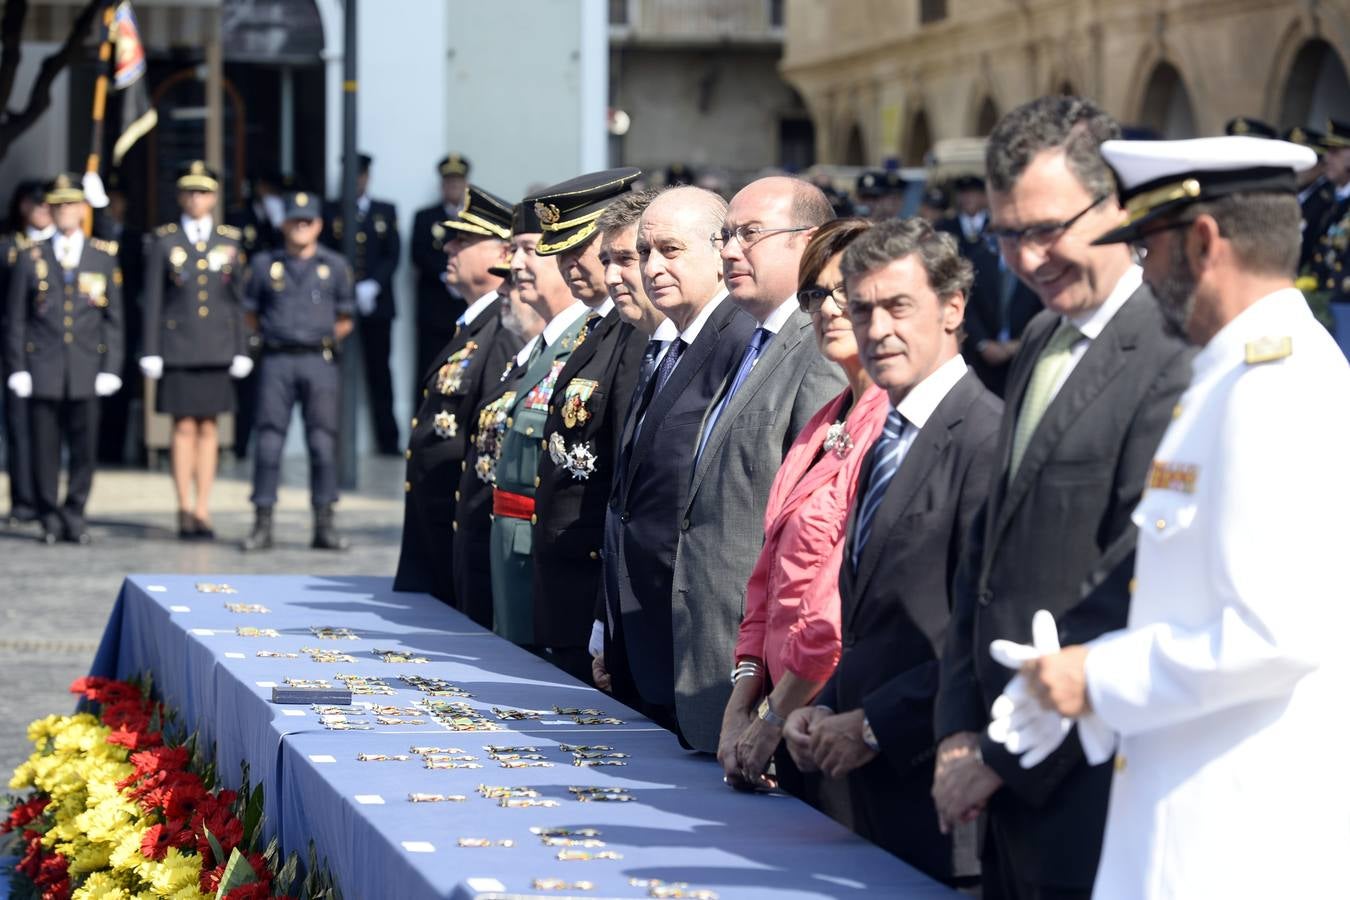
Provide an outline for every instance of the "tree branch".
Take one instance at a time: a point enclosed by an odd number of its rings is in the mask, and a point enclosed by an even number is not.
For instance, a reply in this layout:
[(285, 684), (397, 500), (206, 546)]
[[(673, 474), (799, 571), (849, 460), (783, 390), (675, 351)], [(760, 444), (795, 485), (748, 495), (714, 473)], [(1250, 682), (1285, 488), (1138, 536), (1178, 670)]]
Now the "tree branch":
[(82, 9), (61, 48), (43, 60), (24, 109), (18, 112), (7, 111), (0, 125), (0, 159), (5, 154), (13, 141), (36, 122), (51, 104), (51, 87), (57, 76), (80, 54), (83, 41), (93, 24), (105, 8), (112, 5), (115, 0), (89, 0)]
[(22, 32), (29, 5), (27, 0), (5, 0), (3, 16), (0, 20), (0, 109), (7, 109), (13, 89), (16, 75), (22, 58)]

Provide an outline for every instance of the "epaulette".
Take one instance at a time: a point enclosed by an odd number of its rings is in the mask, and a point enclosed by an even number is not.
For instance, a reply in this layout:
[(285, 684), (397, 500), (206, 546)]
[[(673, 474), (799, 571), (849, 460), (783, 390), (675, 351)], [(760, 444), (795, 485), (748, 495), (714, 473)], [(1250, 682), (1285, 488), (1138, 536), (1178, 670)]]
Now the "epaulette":
[(1249, 365), (1256, 365), (1280, 360), (1290, 356), (1293, 352), (1292, 337), (1285, 336), (1281, 337), (1264, 337), (1245, 343), (1245, 362)]
[(231, 225), (222, 224), (217, 226), (216, 230), (218, 234), (229, 239), (239, 241), (242, 237), (242, 233), (239, 228)]
[(176, 233), (178, 230), (178, 223), (171, 222), (160, 226), (155, 229), (155, 234), (160, 237), (164, 237)]
[(90, 246), (111, 256), (116, 256), (118, 251), (118, 242), (116, 241), (90, 237), (89, 242)]
[(26, 249), (32, 242), (30, 238), (25, 234), (20, 232), (14, 234), (14, 245), (20, 250)]

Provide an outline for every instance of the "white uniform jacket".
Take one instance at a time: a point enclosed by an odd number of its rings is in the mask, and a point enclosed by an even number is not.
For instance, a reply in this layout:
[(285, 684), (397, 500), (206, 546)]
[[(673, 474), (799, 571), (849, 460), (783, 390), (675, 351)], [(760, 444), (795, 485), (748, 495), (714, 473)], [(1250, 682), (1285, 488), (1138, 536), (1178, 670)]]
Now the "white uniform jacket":
[(1268, 294), (1224, 327), (1193, 361), (1193, 379), (1160, 446), (1134, 520), (1140, 530), (1129, 627), (1092, 642), (1085, 670), (1093, 709), (1120, 735), (1102, 856), (1094, 891), (1097, 898), (1307, 898), (1333, 895), (1345, 888), (1333, 862), (1350, 850), (1350, 768), (1342, 755), (1350, 727), (1350, 681), (1347, 677), (1350, 605), (1345, 522), (1350, 512), (1350, 365), (1297, 290)]

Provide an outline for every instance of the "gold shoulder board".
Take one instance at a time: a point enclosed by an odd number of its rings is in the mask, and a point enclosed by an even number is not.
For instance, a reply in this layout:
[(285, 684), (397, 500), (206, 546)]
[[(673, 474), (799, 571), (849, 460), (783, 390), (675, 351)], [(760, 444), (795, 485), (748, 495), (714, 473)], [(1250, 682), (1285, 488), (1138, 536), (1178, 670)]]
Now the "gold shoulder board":
[(234, 240), (240, 240), (242, 235), (241, 230), (237, 227), (223, 224), (217, 226), (217, 233), (224, 237)]
[(1249, 365), (1256, 365), (1276, 361), (1290, 356), (1293, 352), (1292, 339), (1287, 336), (1282, 337), (1265, 337), (1249, 342), (1245, 345), (1245, 362)]
[(96, 238), (90, 238), (90, 245), (94, 248), (110, 255), (116, 255), (118, 251), (118, 243), (115, 241)]
[(177, 223), (170, 222), (158, 227), (155, 232), (159, 236), (163, 237), (176, 233), (178, 229)]

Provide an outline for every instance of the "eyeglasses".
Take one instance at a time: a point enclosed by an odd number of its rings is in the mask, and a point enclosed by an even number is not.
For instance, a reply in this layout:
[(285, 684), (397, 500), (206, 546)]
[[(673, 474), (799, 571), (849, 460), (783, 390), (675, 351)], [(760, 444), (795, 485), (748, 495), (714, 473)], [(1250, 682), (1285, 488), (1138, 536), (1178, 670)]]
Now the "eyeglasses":
[(842, 283), (832, 288), (825, 288), (819, 285), (815, 285), (798, 291), (796, 295), (801, 311), (808, 314), (814, 314), (820, 309), (827, 298), (833, 300), (840, 311), (845, 311), (847, 307), (847, 299)]
[(1089, 212), (1106, 199), (1109, 194), (1100, 194), (1090, 204), (1075, 215), (1065, 221), (1038, 224), (1019, 229), (1009, 228), (992, 228), (988, 231), (997, 241), (1011, 248), (1026, 245), (1038, 250), (1043, 250), (1054, 244), (1075, 224)]
[(809, 230), (815, 226), (795, 226), (775, 228), (764, 228), (756, 226), (743, 225), (731, 230), (724, 228), (710, 236), (710, 242), (714, 249), (719, 250), (734, 238), (740, 243), (742, 247), (747, 249), (765, 238), (775, 234), (798, 232)]
[(1140, 231), (1137, 238), (1129, 242), (1132, 250), (1140, 261), (1146, 258), (1149, 252), (1148, 239), (1159, 234), (1188, 227), (1193, 224), (1193, 220), (1183, 220)]

